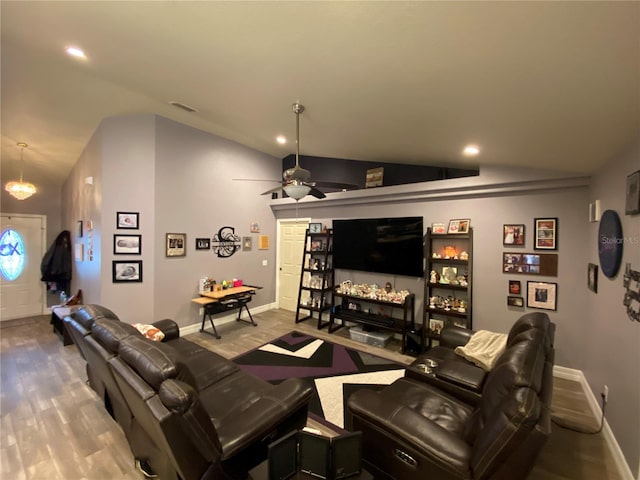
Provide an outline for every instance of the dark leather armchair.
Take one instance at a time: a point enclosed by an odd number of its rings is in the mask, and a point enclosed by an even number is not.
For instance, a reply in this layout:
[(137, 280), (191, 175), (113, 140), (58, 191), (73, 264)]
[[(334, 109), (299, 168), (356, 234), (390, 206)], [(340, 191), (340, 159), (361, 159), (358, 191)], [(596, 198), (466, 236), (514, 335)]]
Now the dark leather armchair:
[(352, 395), (348, 402), (348, 408), (353, 416), (353, 428), (363, 431), (363, 459), (376, 476), (400, 479), (415, 479), (516, 480), (525, 478), (551, 431), (549, 411), (552, 389), (553, 356), (549, 357), (544, 344), (535, 341), (516, 343), (508, 347), (484, 380), (482, 391), (476, 403), (444, 391), (420, 376), (402, 378), (380, 391), (361, 390)]
[(211, 379), (215, 369), (219, 372), (215, 381), (203, 382), (197, 369), (192, 370), (182, 361), (180, 353), (169, 345), (150, 341), (144, 338), (132, 335), (121, 341), (118, 355), (108, 360), (117, 382), (136, 420), (164, 454), (148, 460), (155, 472), (167, 479), (198, 480), (218, 478), (245, 478), (248, 471), (266, 458), (269, 443), (305, 425), (311, 389), (298, 379), (289, 379), (275, 386), (245, 373), (229, 361), (216, 361), (217, 355), (211, 352), (214, 369), (205, 364), (206, 378)]
[[(439, 345), (420, 355), (407, 369), (407, 377), (422, 379), (455, 396), (471, 403), (479, 403), (488, 372), (457, 354), (455, 348), (467, 344), (475, 332), (469, 329), (450, 325), (442, 329), (440, 338)], [(554, 362), (554, 350), (553, 346), (555, 331), (555, 326), (545, 312), (531, 312), (522, 316), (513, 324), (508, 333), (506, 349), (520, 342), (532, 342), (539, 343), (543, 347), (547, 361)], [(431, 361), (438, 365), (432, 368), (432, 375), (425, 375), (424, 368)]]

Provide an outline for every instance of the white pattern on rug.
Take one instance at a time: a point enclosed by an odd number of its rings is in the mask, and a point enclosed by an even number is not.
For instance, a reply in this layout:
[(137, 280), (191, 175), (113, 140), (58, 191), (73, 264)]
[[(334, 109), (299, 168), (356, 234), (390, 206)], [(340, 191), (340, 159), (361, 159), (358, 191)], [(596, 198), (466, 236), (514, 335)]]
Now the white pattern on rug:
[(337, 376), (327, 377), (314, 380), (323, 411), (326, 420), (344, 429), (344, 415), (343, 384), (376, 384), (387, 385), (404, 376), (405, 369), (399, 369)]
[(258, 349), (258, 350), (267, 352), (300, 358), (309, 359), (312, 357), (324, 342), (323, 340), (317, 339), (312, 342), (296, 351), (291, 351), (270, 343), (263, 346)]

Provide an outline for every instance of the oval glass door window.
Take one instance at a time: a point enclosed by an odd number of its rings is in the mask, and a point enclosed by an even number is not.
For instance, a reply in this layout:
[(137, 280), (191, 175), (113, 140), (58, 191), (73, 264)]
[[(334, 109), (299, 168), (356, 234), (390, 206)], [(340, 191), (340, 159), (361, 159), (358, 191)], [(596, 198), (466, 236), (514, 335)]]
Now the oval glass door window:
[(24, 243), (20, 234), (14, 230), (10, 229), (6, 229), (0, 236), (0, 272), (5, 279), (9, 281), (14, 281), (20, 276), (23, 271), (25, 264), (24, 247)]

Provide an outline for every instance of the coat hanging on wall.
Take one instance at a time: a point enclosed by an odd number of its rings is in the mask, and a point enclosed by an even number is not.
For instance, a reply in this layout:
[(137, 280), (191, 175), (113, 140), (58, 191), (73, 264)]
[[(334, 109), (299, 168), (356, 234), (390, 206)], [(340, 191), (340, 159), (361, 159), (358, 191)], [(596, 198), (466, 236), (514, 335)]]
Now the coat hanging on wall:
[(69, 293), (72, 275), (71, 252), (71, 240), (69, 231), (66, 230), (61, 232), (45, 254), (41, 263), (41, 281), (47, 282), (47, 289), (53, 292), (63, 291)]

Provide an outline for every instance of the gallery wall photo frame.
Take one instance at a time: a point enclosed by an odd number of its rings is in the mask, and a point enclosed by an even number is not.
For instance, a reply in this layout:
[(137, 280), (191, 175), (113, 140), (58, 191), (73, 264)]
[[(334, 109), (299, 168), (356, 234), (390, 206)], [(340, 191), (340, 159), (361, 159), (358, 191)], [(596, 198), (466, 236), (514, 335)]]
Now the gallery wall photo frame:
[(528, 281), (527, 284), (527, 307), (555, 311), (557, 310), (557, 283)]
[(113, 239), (113, 253), (116, 255), (141, 255), (141, 235), (137, 234), (114, 234)]
[(132, 229), (136, 230), (139, 229), (139, 212), (116, 212), (116, 229)]
[(626, 187), (625, 214), (630, 215), (640, 214), (640, 170), (639, 170), (627, 176)]
[(195, 239), (195, 249), (198, 250), (210, 250), (211, 248), (211, 238), (199, 237)]
[(512, 295), (520, 295), (521, 293), (521, 282), (518, 280), (509, 280), (509, 293)]
[(519, 296), (515, 296), (509, 295), (507, 298), (507, 305), (509, 306), (521, 308), (524, 307), (524, 298)]
[(140, 283), (143, 281), (142, 260), (132, 261), (122, 261), (116, 260), (112, 262), (112, 283)]
[(503, 224), (503, 246), (525, 246), (525, 224)]
[(166, 257), (179, 257), (186, 256), (186, 233), (166, 233), (166, 240), (165, 244), (166, 248)]
[(245, 251), (251, 251), (252, 249), (252, 237), (250, 236), (244, 236), (242, 240), (242, 250)]
[(557, 250), (558, 232), (558, 218), (551, 217), (549, 218), (534, 218), (534, 250)]
[(558, 254), (552, 253), (528, 252), (503, 252), (502, 267), (504, 273), (515, 274), (541, 275), (548, 276), (557, 276), (558, 268)]

